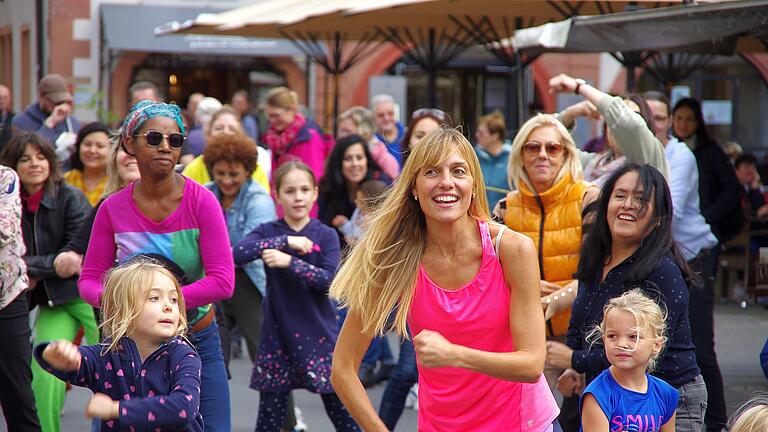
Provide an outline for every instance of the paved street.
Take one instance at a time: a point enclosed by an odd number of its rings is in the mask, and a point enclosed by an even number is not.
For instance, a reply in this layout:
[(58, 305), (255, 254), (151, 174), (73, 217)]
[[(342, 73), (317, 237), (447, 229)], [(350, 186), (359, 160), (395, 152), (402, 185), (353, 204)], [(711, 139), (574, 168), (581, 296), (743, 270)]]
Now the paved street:
[[(725, 382), (729, 414), (751, 393), (758, 390), (768, 390), (768, 382), (763, 375), (758, 362), (758, 355), (768, 334), (768, 312), (762, 306), (752, 306), (745, 310), (740, 309), (733, 304), (718, 304), (716, 310), (717, 342), (717, 350)], [(250, 367), (247, 360), (241, 358), (232, 362), (231, 367), (233, 378), (230, 382), (230, 389), (232, 397), (233, 431), (253, 431), (257, 414), (258, 396), (256, 392), (249, 389)], [(82, 415), (84, 405), (89, 397), (90, 391), (74, 388), (68, 397), (62, 420), (62, 430), (66, 432), (89, 430), (89, 424)], [(320, 398), (305, 391), (296, 391), (295, 395), (298, 406), (302, 409), (311, 432), (324, 432), (334, 430), (326, 418)], [(408, 431), (415, 430), (417, 414), (414, 410), (406, 409), (397, 430)], [(376, 407), (384, 389), (382, 384), (368, 391)]]

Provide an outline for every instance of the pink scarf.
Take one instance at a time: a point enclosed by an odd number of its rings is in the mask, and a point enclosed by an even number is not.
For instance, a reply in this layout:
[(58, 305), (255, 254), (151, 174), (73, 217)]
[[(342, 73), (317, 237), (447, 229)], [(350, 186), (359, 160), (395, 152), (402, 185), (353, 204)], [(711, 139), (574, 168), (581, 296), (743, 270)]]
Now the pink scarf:
[(300, 113), (296, 113), (292, 122), (281, 131), (277, 131), (271, 123), (265, 135), (265, 141), (273, 153), (276, 160), (285, 154), (293, 143), (302, 127), (306, 124), (306, 120)]

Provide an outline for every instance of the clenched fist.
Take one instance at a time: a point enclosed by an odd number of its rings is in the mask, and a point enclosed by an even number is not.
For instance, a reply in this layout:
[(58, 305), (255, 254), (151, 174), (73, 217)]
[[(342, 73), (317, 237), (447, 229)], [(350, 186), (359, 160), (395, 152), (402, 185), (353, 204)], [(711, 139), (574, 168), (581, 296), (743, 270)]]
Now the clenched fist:
[(103, 420), (108, 420), (120, 417), (119, 416), (119, 402), (113, 400), (107, 395), (99, 393), (95, 393), (90, 400), (85, 410), (85, 416), (88, 418), (99, 418)]
[(69, 372), (78, 371), (80, 366), (81, 356), (76, 346), (67, 340), (60, 340), (49, 343), (43, 351), (43, 358), (55, 369), (60, 371)]
[(455, 354), (455, 345), (450, 342), (437, 332), (429, 330), (422, 330), (413, 340), (415, 351), (417, 355), (418, 362), (424, 366), (430, 368), (455, 366), (456, 355)]

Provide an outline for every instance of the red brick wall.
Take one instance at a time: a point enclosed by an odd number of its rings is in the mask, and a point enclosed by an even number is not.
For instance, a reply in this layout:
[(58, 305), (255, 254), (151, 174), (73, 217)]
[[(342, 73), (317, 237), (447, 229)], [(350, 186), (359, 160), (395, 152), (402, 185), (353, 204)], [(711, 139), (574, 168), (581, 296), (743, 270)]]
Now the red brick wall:
[(86, 19), (90, 18), (90, 0), (49, 0), (48, 13), (48, 38), (50, 43), (49, 50), (49, 61), (48, 70), (53, 73), (58, 73), (71, 80), (73, 75), (73, 58), (78, 57), (90, 58), (90, 41), (73, 41), (73, 25), (74, 19), (81, 18)]

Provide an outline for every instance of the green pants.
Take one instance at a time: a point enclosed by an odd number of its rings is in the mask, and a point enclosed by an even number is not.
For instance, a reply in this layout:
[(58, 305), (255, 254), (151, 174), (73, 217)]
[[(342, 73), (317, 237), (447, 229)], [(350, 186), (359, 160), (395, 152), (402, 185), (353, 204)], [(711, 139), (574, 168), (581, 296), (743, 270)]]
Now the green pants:
[[(70, 341), (74, 339), (80, 327), (84, 327), (84, 334), (88, 344), (99, 344), (98, 331), (93, 308), (81, 299), (77, 298), (65, 304), (53, 307), (45, 306), (40, 306), (35, 327), (35, 346), (44, 342), (65, 339)], [(57, 378), (43, 370), (36, 360), (33, 360), (31, 365), (33, 378), (32, 387), (35, 397), (36, 405), (43, 432), (60, 432), (60, 415), (64, 404), (66, 384)]]

